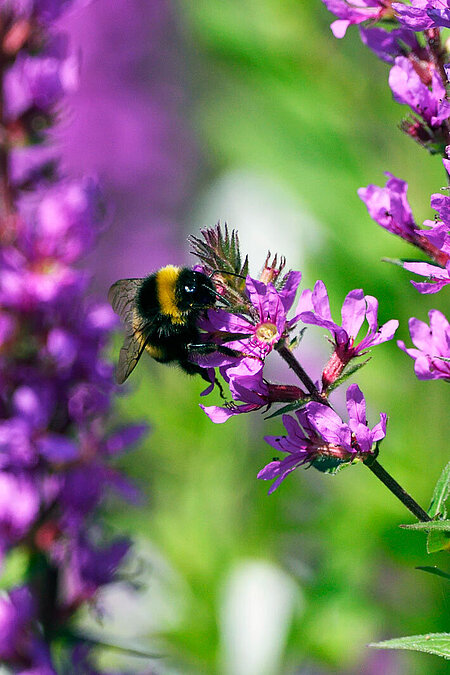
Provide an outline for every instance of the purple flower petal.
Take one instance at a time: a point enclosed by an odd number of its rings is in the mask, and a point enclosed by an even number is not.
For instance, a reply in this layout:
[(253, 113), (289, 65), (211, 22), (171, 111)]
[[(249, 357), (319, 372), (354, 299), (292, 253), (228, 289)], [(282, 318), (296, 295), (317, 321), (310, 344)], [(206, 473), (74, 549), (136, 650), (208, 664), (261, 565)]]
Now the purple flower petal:
[(354, 420), (363, 425), (367, 425), (366, 408), (365, 400), (362, 392), (357, 384), (353, 384), (348, 387), (346, 395), (349, 420)]
[(297, 291), (301, 281), (302, 276), (300, 272), (294, 271), (290, 271), (285, 277), (283, 281), (283, 285), (281, 289), (278, 293), (278, 295), (282, 303), (286, 315), (291, 308), (294, 302)]
[(345, 299), (341, 310), (342, 322), (342, 327), (350, 337), (356, 337), (363, 323), (366, 312), (366, 303), (364, 297), (364, 293), (362, 289), (355, 289), (348, 294)]
[(45, 436), (37, 441), (37, 447), (40, 454), (49, 461), (55, 463), (61, 463), (72, 462), (79, 458), (80, 452), (78, 445), (64, 436), (54, 433), (49, 433)]
[(305, 407), (311, 424), (316, 430), (319, 436), (330, 443), (342, 446), (348, 451), (352, 451), (351, 442), (351, 433), (350, 429), (332, 409), (322, 403), (310, 402)]
[(107, 454), (114, 456), (117, 455), (122, 454), (127, 451), (131, 450), (131, 446), (139, 443), (148, 432), (149, 428), (147, 424), (139, 424), (141, 425), (136, 425), (124, 427), (113, 434), (106, 440), (105, 447)]

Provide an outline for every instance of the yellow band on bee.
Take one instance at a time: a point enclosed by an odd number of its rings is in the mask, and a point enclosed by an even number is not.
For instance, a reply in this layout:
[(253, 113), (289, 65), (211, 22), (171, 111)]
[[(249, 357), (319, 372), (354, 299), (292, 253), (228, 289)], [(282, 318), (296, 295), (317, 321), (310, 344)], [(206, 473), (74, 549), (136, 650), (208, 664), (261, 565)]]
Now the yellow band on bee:
[(156, 279), (157, 296), (162, 314), (170, 316), (172, 323), (183, 323), (182, 314), (177, 307), (176, 303), (175, 292), (176, 283), (180, 272), (180, 268), (170, 265), (162, 268), (157, 272)]
[(161, 360), (165, 358), (165, 351), (160, 347), (154, 345), (148, 344), (145, 347), (146, 351), (150, 354), (150, 356), (156, 360)]

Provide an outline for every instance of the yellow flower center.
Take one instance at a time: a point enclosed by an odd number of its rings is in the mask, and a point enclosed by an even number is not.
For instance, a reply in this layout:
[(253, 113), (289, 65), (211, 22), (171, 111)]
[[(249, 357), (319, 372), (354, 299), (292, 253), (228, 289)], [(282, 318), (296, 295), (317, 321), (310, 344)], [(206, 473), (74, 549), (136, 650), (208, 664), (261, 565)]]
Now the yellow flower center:
[(256, 335), (258, 339), (262, 341), (267, 343), (271, 343), (275, 339), (278, 334), (277, 328), (275, 324), (266, 322), (268, 323), (263, 323), (258, 326), (256, 330)]

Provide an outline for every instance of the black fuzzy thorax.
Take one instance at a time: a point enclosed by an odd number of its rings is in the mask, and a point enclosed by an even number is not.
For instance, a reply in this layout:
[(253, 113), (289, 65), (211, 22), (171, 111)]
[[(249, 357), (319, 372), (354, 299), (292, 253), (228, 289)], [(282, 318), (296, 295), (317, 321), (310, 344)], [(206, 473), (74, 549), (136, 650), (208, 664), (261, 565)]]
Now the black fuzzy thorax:
[(181, 268), (174, 287), (175, 304), (181, 314), (175, 318), (171, 315), (164, 312), (158, 298), (158, 281), (157, 272), (144, 279), (135, 299), (137, 313), (142, 321), (142, 332), (146, 342), (147, 349), (155, 360), (164, 363), (177, 361), (182, 368), (190, 374), (197, 373), (204, 375), (205, 370), (199, 366), (189, 361), (190, 346), (198, 344), (201, 340), (200, 333), (197, 324), (200, 316), (208, 307), (212, 307), (216, 300), (214, 287), (210, 279), (200, 272), (195, 272), (186, 268)]

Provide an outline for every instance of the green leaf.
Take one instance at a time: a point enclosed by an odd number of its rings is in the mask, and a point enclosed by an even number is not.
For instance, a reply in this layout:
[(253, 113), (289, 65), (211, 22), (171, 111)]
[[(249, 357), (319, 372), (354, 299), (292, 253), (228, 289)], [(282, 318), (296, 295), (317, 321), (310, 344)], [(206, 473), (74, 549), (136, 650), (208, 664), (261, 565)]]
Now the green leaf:
[(412, 524), (400, 525), (402, 528), (411, 530), (424, 531), (429, 533), (427, 539), (427, 552), (432, 553), (446, 550), (450, 550), (450, 520), (436, 520), (416, 523)]
[(442, 472), (435, 486), (431, 503), (428, 511), (428, 515), (433, 518), (439, 514), (441, 514), (445, 519), (446, 515), (445, 503), (449, 496), (450, 490), (450, 461)]
[(307, 399), (300, 399), (296, 401), (290, 403), (280, 408), (270, 415), (269, 415), (263, 419), (270, 419), (284, 414), (289, 412), (303, 408), (310, 400), (309, 396)]
[(354, 374), (360, 369), (366, 365), (371, 360), (371, 356), (364, 361), (359, 363), (356, 363), (349, 367), (345, 368), (343, 372), (339, 378), (328, 387), (328, 392), (332, 391), (341, 385)]
[(311, 462), (311, 466), (321, 472), (333, 475), (337, 474), (339, 471), (353, 463), (351, 461), (339, 459), (334, 457), (326, 456), (323, 455), (318, 457), (313, 461)]
[(372, 643), (368, 646), (380, 649), (401, 649), (418, 651), (437, 655), (450, 660), (450, 633), (434, 633), (430, 634), (411, 636), (383, 641), (378, 643)]
[(399, 526), (405, 529), (427, 531), (427, 532), (436, 531), (450, 532), (450, 520), (438, 520), (436, 521), (430, 521), (422, 522), (411, 524), (403, 524)]
[(402, 267), (403, 267), (403, 263), (401, 259), (384, 257), (380, 259), (382, 260), (380, 261), (385, 262), (392, 264)]
[(447, 550), (448, 552), (450, 549), (450, 535), (445, 531), (438, 530), (434, 531), (430, 531), (427, 538), (427, 553), (433, 553)]
[(450, 574), (447, 573), (443, 571), (436, 567), (426, 566), (419, 566), (415, 568), (417, 569), (434, 575), (445, 578), (450, 580)]
[(231, 290), (242, 296), (245, 286), (245, 279), (248, 273), (248, 256), (242, 261), (238, 233), (234, 230), (229, 231), (227, 224), (222, 227), (219, 222), (215, 227), (201, 230), (200, 237), (194, 236), (188, 237), (191, 245), (191, 251), (201, 262), (206, 274), (223, 271), (222, 284)]
[(301, 329), (298, 333), (289, 343), (289, 349), (292, 351), (296, 349), (300, 344), (302, 340), (307, 329), (306, 326), (305, 327)]

